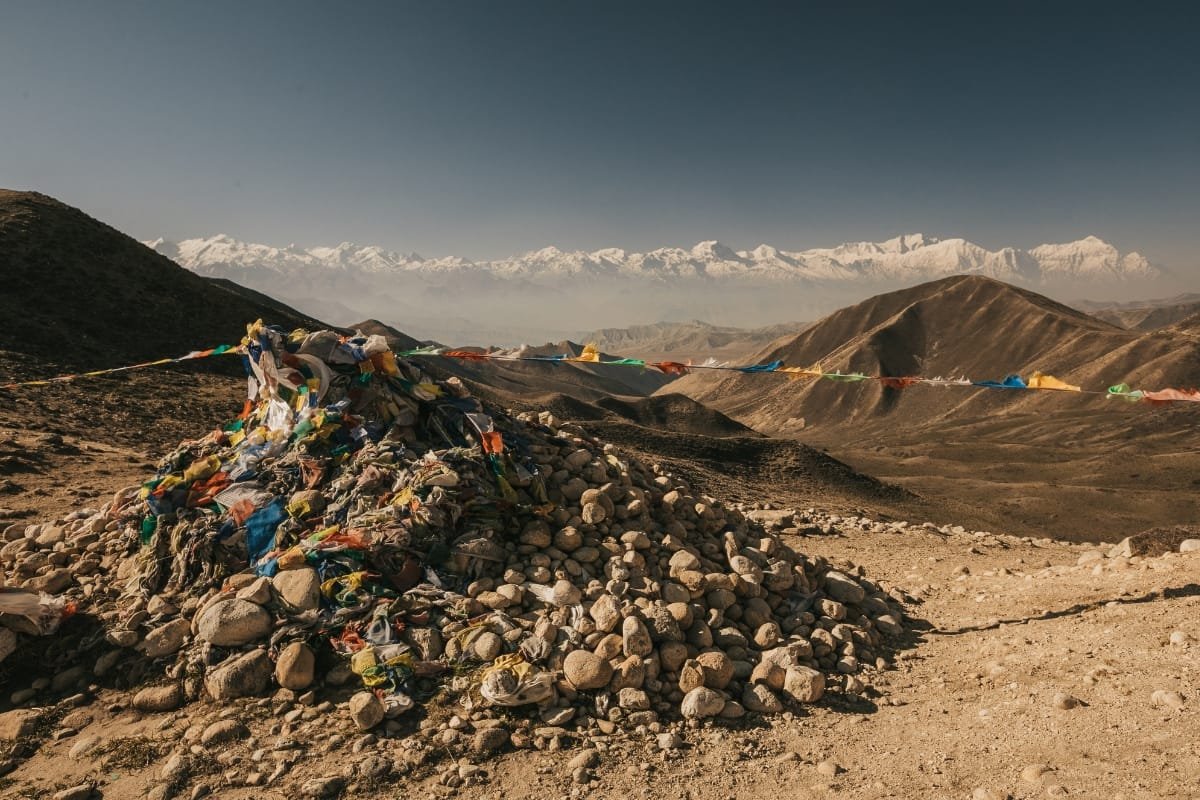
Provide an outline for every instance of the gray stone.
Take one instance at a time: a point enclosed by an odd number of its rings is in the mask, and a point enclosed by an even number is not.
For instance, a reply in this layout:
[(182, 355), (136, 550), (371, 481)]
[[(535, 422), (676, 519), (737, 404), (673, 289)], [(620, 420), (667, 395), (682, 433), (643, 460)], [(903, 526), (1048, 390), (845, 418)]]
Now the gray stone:
[(143, 712), (158, 713), (175, 710), (183, 705), (185, 698), (182, 686), (176, 683), (164, 685), (148, 687), (141, 690), (133, 697), (132, 704), (135, 709)]
[(597, 630), (606, 633), (613, 631), (621, 621), (620, 602), (615, 596), (605, 593), (596, 599), (589, 610), (589, 615), (595, 623)]
[(861, 603), (865, 598), (865, 590), (856, 580), (845, 574), (835, 570), (830, 570), (824, 578), (824, 591), (835, 600), (845, 603), (854, 604)]
[(582, 750), (569, 760), (567, 766), (569, 770), (584, 769), (589, 769), (598, 765), (600, 760), (599, 752), (595, 749), (591, 748), (587, 748)]
[(93, 795), (94, 787), (92, 783), (84, 783), (57, 792), (51, 796), (53, 800), (86, 800)]
[(784, 693), (797, 702), (806, 703), (817, 702), (824, 695), (825, 681), (823, 674), (811, 668), (800, 666), (787, 667), (783, 689)]
[(205, 676), (204, 685), (209, 695), (216, 701), (221, 701), (260, 694), (265, 691), (272, 677), (273, 666), (265, 650), (256, 650), (245, 654), (233, 657), (212, 670)]
[(171, 756), (163, 767), (160, 773), (160, 778), (168, 783), (181, 782), (186, 779), (189, 773), (190, 767), (187, 757), (181, 753), (176, 753)]
[(782, 703), (772, 690), (766, 684), (755, 684), (746, 687), (742, 697), (742, 704), (747, 710), (758, 713), (769, 714), (779, 713), (783, 711)]
[(54, 675), (50, 685), (51, 692), (62, 693), (70, 691), (77, 687), (87, 679), (89, 671), (83, 666), (77, 665), (61, 671)]
[(147, 657), (154, 659), (174, 654), (182, 648), (185, 639), (190, 632), (190, 624), (186, 619), (177, 618), (151, 630), (140, 644), (139, 648)]
[(726, 701), (724, 696), (719, 692), (702, 686), (691, 690), (684, 697), (681, 703), (680, 712), (687, 719), (700, 719), (714, 717), (720, 714), (724, 707)]
[(349, 709), (351, 717), (357, 727), (363, 731), (371, 730), (384, 720), (386, 709), (383, 703), (371, 692), (361, 691), (352, 696), (349, 703)]
[(68, 753), (68, 757), (73, 760), (80, 760), (84, 758), (97, 748), (100, 743), (100, 737), (93, 735), (79, 737), (73, 744)]
[(292, 642), (283, 649), (276, 663), (274, 673), (276, 681), (281, 687), (295, 691), (302, 691), (311, 685), (314, 679), (315, 656), (311, 648), (303, 642)]
[(478, 754), (491, 754), (497, 752), (509, 744), (510, 734), (505, 728), (499, 727), (480, 729), (475, 735), (472, 741), (472, 749)]
[(300, 788), (300, 792), (303, 797), (321, 800), (338, 796), (346, 785), (346, 779), (341, 777), (326, 777), (307, 780)]
[(648, 656), (653, 650), (653, 643), (645, 624), (637, 616), (630, 616), (625, 618), (622, 624), (622, 635), (623, 651), (625, 655)]
[(618, 691), (618, 704), (620, 708), (630, 711), (642, 711), (649, 710), (651, 706), (651, 702), (649, 697), (646, 692), (635, 688), (624, 688)]
[(272, 578), (272, 583), (276, 591), (287, 605), (299, 611), (306, 611), (318, 608), (320, 601), (320, 580), (315, 570), (307, 567), (297, 569), (280, 571)]
[(264, 577), (259, 577), (237, 591), (236, 598), (244, 600), (260, 605), (264, 605), (270, 601), (272, 596), (272, 584), (271, 579)]
[(32, 734), (42, 719), (43, 712), (39, 710), (17, 709), (0, 714), (0, 740), (14, 741), (22, 739)]
[(471, 649), (476, 658), (487, 663), (493, 661), (503, 652), (503, 641), (500, 636), (490, 631), (486, 631), (477, 635), (471, 644)]
[(200, 743), (206, 747), (223, 744), (247, 738), (251, 733), (242, 723), (233, 719), (225, 719), (212, 723), (203, 730), (200, 736)]
[(246, 600), (234, 598), (217, 602), (205, 609), (197, 623), (197, 636), (202, 640), (207, 641), (214, 645), (226, 647), (237, 647), (260, 639), (270, 634), (273, 626), (271, 618), (267, 611), (258, 605)]
[(584, 690), (591, 690), (603, 688), (607, 685), (612, 677), (612, 667), (609, 662), (587, 650), (575, 650), (567, 655), (563, 663), (563, 670), (566, 680), (577, 689)]

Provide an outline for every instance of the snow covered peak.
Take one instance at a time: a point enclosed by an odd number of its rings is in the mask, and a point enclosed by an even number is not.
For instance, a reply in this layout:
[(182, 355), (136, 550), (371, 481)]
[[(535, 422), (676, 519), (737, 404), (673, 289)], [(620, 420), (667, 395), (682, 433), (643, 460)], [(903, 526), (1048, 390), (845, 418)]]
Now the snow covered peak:
[(1078, 278), (1097, 278), (1102, 279), (1147, 277), (1159, 274), (1161, 270), (1153, 265), (1141, 254), (1134, 252), (1122, 255), (1116, 247), (1095, 236), (1089, 235), (1083, 239), (1068, 243), (1039, 245), (1029, 251), (1041, 266), (1043, 277), (1047, 279)]
[(710, 261), (735, 261), (739, 260), (738, 254), (730, 248), (718, 241), (713, 240), (699, 242), (692, 248), (691, 253), (694, 257)]
[(904, 253), (914, 249), (924, 247), (928, 245), (936, 244), (940, 241), (934, 237), (927, 237), (921, 233), (915, 233), (902, 235), (886, 241), (882, 243), (881, 248), (886, 252)]

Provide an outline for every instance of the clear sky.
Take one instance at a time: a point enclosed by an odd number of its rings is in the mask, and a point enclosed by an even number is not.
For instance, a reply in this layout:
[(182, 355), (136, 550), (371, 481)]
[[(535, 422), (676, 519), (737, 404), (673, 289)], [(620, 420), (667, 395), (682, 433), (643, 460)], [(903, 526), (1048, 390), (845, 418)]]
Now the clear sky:
[(970, 238), (986, 246), (1025, 246), (1095, 234), (1179, 270), (1200, 267), (1200, 14), (1188, 3), (1000, 2), (761, 3), (501, 1), (483, 2), (68, 2), (0, 2), (0, 186), (44, 190), (140, 238), (227, 234), (257, 242), (310, 245), (355, 241), (434, 256), (500, 257), (551, 244), (567, 249), (614, 246), (638, 249), (718, 238), (739, 249), (763, 242), (794, 249), (915, 232)]

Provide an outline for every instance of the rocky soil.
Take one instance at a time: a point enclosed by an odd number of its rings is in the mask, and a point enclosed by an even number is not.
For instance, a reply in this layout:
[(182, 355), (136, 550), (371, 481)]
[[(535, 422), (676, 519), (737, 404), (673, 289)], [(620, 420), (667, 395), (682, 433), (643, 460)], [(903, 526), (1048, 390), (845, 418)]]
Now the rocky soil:
[[(4, 778), (5, 797), (49, 797), (78, 786), (97, 786), (105, 797), (140, 797), (169, 781), (186, 782), (185, 796), (292, 797), (343, 785), (348, 797), (471, 796), (774, 798), (782, 786), (801, 797), (907, 798), (1192, 797), (1200, 774), (1197, 662), (1200, 658), (1200, 553), (1127, 555), (1121, 549), (910, 525), (868, 523), (810, 515), (821, 532), (781, 534), (806, 552), (835, 562), (853, 558), (873, 574), (902, 585), (919, 601), (911, 607), (918, 634), (859, 696), (830, 693), (817, 703), (767, 721), (755, 717), (592, 731), (585, 736), (531, 736), (486, 755), (489, 728), (465, 715), (427, 718), (395, 738), (356, 731), (347, 707), (322, 698), (279, 695), (156, 713), (135, 710), (129, 693), (105, 689), (90, 675), (73, 676), (82, 692), (38, 713), (39, 750)], [(319, 721), (321, 735), (302, 742), (287, 730), (306, 717)], [(462, 755), (450, 755), (440, 742), (455, 737), (472, 743)]]
[[(723, 504), (720, 458), (684, 459), (701, 444), (675, 442), (656, 463), (651, 452), (662, 437), (641, 433), (634, 458), (544, 414), (501, 422), (534, 430), (557, 516), (521, 519), (509, 547), (473, 552), (486, 557), (474, 581), (410, 617), (404, 644), (417, 652), (416, 682), (399, 691), (363, 692), (361, 672), (311, 637), (282, 636), (311, 603), (315, 580), (304, 568), (283, 569), (271, 580), (235, 570), (180, 583), (174, 564), (162, 572), (164, 591), (144, 592), (138, 558), (146, 511), (122, 488), (146, 479), (148, 455), (136, 449), (137, 411), (120, 415), (121, 398), (104, 398), (118, 421), (106, 440), (78, 438), (85, 414), (63, 393), (64, 421), (36, 429), (9, 415), (3, 454), (21, 486), (4, 503), (27, 503), (3, 525), (5, 584), (60, 593), (79, 609), (52, 638), (23, 637), (18, 651), (0, 663), (0, 797), (352, 797), (465, 796), (777, 797), (781, 786), (798, 796), (883, 798), (1190, 797), (1200, 777), (1197, 717), (1200, 562), (1195, 529), (1166, 529), (1116, 545), (1024, 537), (777, 503), (826, 487), (839, 506), (850, 496), (888, 500), (896, 491), (851, 472), (818, 475), (792, 466), (759, 487), (772, 502)], [(358, 485), (359, 471), (322, 489), (326, 503), (374, 496)], [(189, 424), (168, 391), (149, 405), (181, 428)], [(755, 482), (743, 464), (725, 480), (745, 500)], [(487, 699), (524, 694), (538, 702), (507, 706)], [(468, 485), (484, 478), (460, 463), (456, 474)]]

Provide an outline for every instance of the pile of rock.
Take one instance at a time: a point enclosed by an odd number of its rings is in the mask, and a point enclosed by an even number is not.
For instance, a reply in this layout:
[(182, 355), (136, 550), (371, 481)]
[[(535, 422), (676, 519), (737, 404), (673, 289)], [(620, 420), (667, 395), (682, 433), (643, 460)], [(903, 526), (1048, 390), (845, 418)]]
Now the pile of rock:
[(7, 582), (63, 593), (103, 624), (103, 637), (91, 637), (93, 673), (131, 682), (163, 677), (134, 695), (133, 707), (159, 713), (205, 698), (222, 702), (280, 690), (296, 707), (296, 723), (318, 724), (310, 710), (322, 695), (343, 700), (353, 680), (361, 685), (345, 707), (358, 729), (401, 730), (399, 718), (437, 689), (464, 713), (455, 739), (485, 753), (512, 744), (554, 742), (569, 729), (651, 726), (680, 717), (695, 720), (782, 712), (789, 704), (816, 702), (828, 688), (861, 692), (860, 670), (882, 666), (886, 638), (903, 635), (902, 596), (873, 584), (860, 571), (805, 557), (792, 546), (796, 540), (711, 497), (693, 494), (683, 480), (620, 453), (548, 414), (509, 416), (470, 397), (461, 383), (432, 381), (413, 363), (393, 360), (374, 338), (340, 343), (327, 332), (291, 337), (259, 328), (250, 337), (258, 405), (235, 424), (173, 452), (147, 486), (120, 491), (103, 509), (74, 511), (53, 524), (8, 526), (0, 553)]

